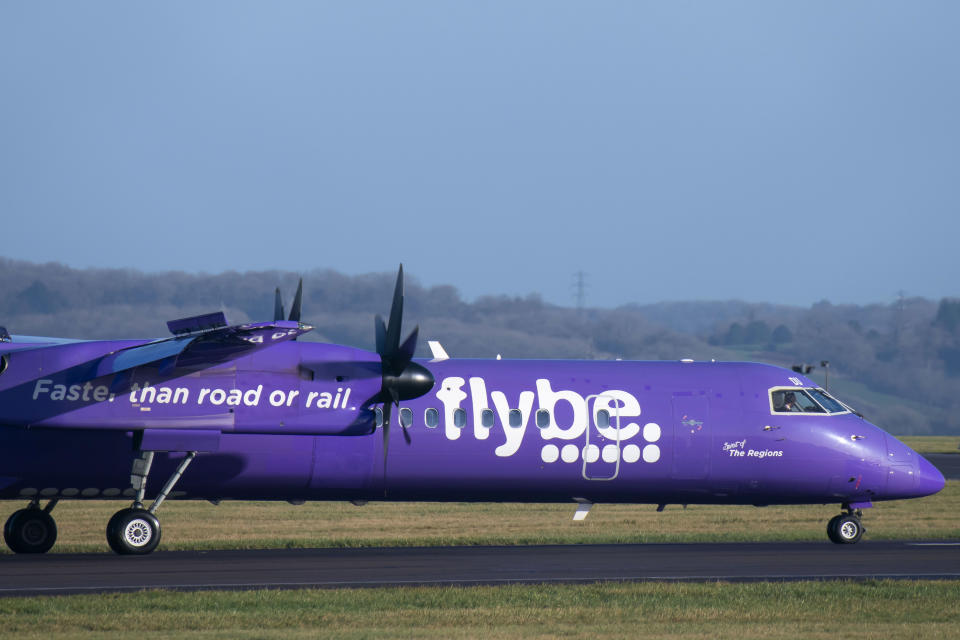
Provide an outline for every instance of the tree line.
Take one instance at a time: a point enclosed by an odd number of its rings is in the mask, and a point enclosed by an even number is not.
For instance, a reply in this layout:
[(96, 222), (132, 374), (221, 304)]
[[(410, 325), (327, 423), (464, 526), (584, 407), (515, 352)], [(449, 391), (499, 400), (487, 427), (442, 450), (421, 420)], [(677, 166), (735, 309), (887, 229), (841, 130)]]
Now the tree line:
[[(807, 308), (736, 301), (706, 302), (668, 302), (650, 305), (627, 305), (614, 309), (575, 309), (546, 303), (538, 296), (486, 296), (469, 303), (451, 286), (424, 287), (407, 274), (405, 304), (405, 332), (419, 323), (422, 337), (418, 355), (427, 357), (425, 339), (438, 339), (453, 357), (644, 359), (753, 360), (789, 367), (805, 363), (816, 366), (809, 376), (823, 383), (825, 370), (819, 363), (829, 361), (831, 391), (892, 433), (958, 433), (960, 421), (960, 299), (900, 298), (888, 304), (834, 305), (824, 300)], [(167, 334), (165, 321), (222, 309), (232, 324), (272, 319), (275, 288), (280, 285), (289, 304), (299, 276), (304, 278), (303, 320), (317, 327), (305, 338), (374, 349), (373, 314), (389, 312), (395, 273), (378, 273), (350, 276), (323, 268), (302, 274), (275, 271), (192, 274), (175, 271), (149, 274), (127, 269), (74, 269), (58, 264), (37, 264), (0, 258), (0, 324), (14, 334), (47, 335), (85, 339), (162, 337)]]

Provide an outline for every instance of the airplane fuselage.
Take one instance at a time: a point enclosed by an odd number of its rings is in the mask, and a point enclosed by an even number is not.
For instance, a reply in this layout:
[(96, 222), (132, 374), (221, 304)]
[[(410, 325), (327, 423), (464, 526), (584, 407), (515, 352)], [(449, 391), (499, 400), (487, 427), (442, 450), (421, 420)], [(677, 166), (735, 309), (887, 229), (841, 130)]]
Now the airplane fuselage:
[[(855, 505), (935, 493), (943, 486), (942, 476), (920, 456), (882, 430), (850, 412), (780, 413), (771, 405), (771, 390), (816, 388), (810, 380), (774, 366), (748, 363), (464, 360), (419, 361), (437, 380), (430, 392), (408, 401), (394, 414), (386, 457), (376, 405), (381, 383), (378, 355), (338, 345), (287, 342), (181, 376), (154, 365), (135, 368), (120, 381), (115, 373), (91, 379), (88, 363), (137, 342), (78, 342), (9, 353), (0, 386), (0, 498), (130, 498), (130, 461), (141, 450), (157, 451), (146, 495), (151, 496), (188, 450), (199, 453), (171, 495), (185, 499), (388, 500), (777, 504), (836, 503)], [(398, 426), (409, 422), (409, 446)]]

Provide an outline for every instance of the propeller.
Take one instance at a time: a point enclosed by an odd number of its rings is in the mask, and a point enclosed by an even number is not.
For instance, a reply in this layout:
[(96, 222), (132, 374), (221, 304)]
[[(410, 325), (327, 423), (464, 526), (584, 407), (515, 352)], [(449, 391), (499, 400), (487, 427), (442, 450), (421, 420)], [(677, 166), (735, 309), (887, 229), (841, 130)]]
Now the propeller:
[(282, 321), (285, 315), (283, 302), (282, 299), (281, 289), (278, 286), (275, 291), (275, 298), (274, 315), (273, 319), (276, 323), (276, 321)]
[[(303, 281), (301, 277), (298, 286), (288, 320), (300, 322), (301, 316)], [(280, 288), (278, 286), (275, 291), (274, 321), (280, 321), (284, 320), (285, 312)]]
[(301, 318), (301, 312), (303, 288), (303, 279), (300, 277), (297, 289), (288, 319), (288, 320), (293, 321), (300, 322)]
[[(377, 400), (383, 403), (383, 414), (384, 466), (386, 464), (389, 442), (389, 431), (393, 405), (399, 406), (401, 401), (417, 398), (428, 393), (435, 383), (433, 375), (422, 365), (412, 362), (420, 327), (415, 327), (405, 341), (400, 342), (404, 295), (403, 280), (403, 268), (401, 263), (398, 273), (388, 323), (378, 313), (375, 319), (376, 349), (381, 358), (382, 368), (382, 387)], [(410, 445), (411, 439), (405, 425), (401, 422), (401, 426), (405, 442)]]

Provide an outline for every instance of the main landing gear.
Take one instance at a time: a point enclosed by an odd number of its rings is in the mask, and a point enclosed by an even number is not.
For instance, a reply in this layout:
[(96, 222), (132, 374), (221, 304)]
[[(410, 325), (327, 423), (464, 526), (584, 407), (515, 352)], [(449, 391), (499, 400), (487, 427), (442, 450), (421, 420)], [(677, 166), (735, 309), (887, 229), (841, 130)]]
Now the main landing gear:
[(859, 541), (865, 531), (861, 521), (862, 515), (862, 511), (858, 509), (854, 511), (851, 507), (844, 505), (846, 513), (841, 514), (834, 517), (828, 522), (827, 529), (827, 533), (830, 540), (837, 544), (853, 544)]
[(39, 508), (39, 498), (35, 498), (28, 507), (14, 512), (7, 520), (4, 527), (4, 539), (9, 548), (16, 553), (45, 553), (53, 546), (57, 538), (57, 529), (54, 519), (50, 514), (58, 501), (54, 499), (50, 500), (45, 508)]
[[(147, 479), (154, 456), (154, 451), (144, 451), (134, 460), (131, 475), (131, 484), (136, 496), (131, 508), (120, 510), (110, 518), (106, 531), (107, 541), (112, 550), (121, 555), (144, 555), (153, 551), (160, 542), (161, 534), (160, 524), (155, 514), (174, 487), (186, 469), (196, 456), (196, 451), (188, 452), (158, 494), (149, 508), (145, 509), (143, 503)], [(57, 538), (57, 528), (51, 513), (59, 500), (51, 499), (43, 509), (39, 504), (39, 497), (34, 497), (28, 507), (14, 512), (6, 521), (3, 533), (6, 544), (15, 553), (45, 553), (51, 549)]]
[(131, 484), (137, 495), (131, 507), (119, 511), (113, 515), (108, 523), (106, 531), (107, 542), (113, 551), (122, 555), (145, 555), (151, 553), (159, 544), (161, 536), (160, 522), (154, 515), (196, 455), (196, 451), (188, 452), (177, 468), (167, 481), (149, 508), (145, 509), (143, 503), (147, 479), (154, 457), (154, 451), (144, 451), (139, 458), (134, 460), (131, 475)]

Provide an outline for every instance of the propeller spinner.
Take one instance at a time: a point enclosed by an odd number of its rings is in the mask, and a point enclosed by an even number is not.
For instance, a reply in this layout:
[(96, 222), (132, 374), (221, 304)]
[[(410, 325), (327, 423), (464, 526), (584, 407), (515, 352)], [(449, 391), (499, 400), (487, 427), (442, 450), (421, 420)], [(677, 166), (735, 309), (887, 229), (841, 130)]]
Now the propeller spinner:
[[(403, 287), (403, 268), (400, 264), (388, 324), (379, 313), (375, 318), (376, 341), (376, 351), (380, 355), (382, 364), (382, 387), (378, 399), (383, 405), (383, 415), (384, 463), (385, 465), (389, 443), (389, 432), (392, 408), (403, 400), (413, 399), (424, 395), (432, 389), (435, 379), (428, 369), (411, 361), (416, 347), (419, 330), (417, 325), (401, 345), (400, 339), (404, 292)], [(410, 445), (411, 439), (405, 425), (401, 421), (401, 426), (405, 441)]]

